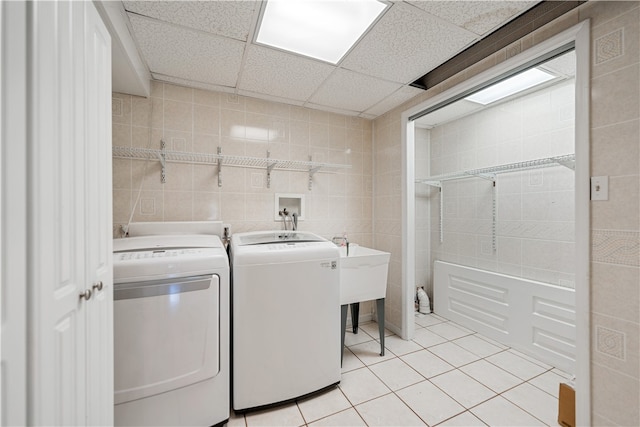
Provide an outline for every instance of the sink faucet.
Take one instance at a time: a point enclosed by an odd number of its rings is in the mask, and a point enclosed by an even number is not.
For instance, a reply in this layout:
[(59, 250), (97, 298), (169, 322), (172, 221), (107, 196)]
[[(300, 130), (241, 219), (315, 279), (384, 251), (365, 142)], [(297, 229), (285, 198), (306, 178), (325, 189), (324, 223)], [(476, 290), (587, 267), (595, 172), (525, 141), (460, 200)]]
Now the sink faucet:
[[(346, 234), (342, 236), (335, 236), (332, 238), (332, 242), (337, 245), (346, 247), (346, 254), (348, 257), (349, 253), (349, 242), (347, 238)], [(337, 242), (341, 241), (340, 242), (340, 243)]]

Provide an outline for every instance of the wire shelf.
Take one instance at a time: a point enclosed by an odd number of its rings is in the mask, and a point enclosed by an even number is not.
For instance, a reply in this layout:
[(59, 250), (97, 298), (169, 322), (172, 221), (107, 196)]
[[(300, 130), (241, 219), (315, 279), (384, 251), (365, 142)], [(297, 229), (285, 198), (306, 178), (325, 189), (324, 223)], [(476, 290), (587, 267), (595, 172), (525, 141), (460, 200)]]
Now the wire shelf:
[(440, 187), (442, 182), (446, 181), (476, 177), (495, 181), (496, 174), (523, 171), (558, 166), (564, 166), (574, 170), (575, 166), (575, 154), (568, 154), (566, 155), (558, 156), (506, 164), (483, 168), (473, 169), (451, 173), (433, 176), (423, 179), (416, 179), (416, 183), (426, 184)]
[(337, 172), (341, 170), (350, 169), (352, 165), (307, 161), (274, 159), (269, 157), (261, 158), (245, 156), (223, 155), (218, 148), (218, 154), (175, 151), (168, 150), (118, 146), (112, 146), (112, 154), (114, 158), (118, 158), (138, 160), (151, 160), (160, 161), (163, 167), (163, 177), (165, 162), (175, 163), (202, 164), (214, 165), (218, 167), (218, 176), (219, 186), (221, 186), (221, 167), (227, 166), (263, 169), (267, 169), (267, 187), (270, 183), (270, 172), (275, 169), (280, 170), (309, 172), (309, 186), (310, 190), (313, 175), (317, 172)]

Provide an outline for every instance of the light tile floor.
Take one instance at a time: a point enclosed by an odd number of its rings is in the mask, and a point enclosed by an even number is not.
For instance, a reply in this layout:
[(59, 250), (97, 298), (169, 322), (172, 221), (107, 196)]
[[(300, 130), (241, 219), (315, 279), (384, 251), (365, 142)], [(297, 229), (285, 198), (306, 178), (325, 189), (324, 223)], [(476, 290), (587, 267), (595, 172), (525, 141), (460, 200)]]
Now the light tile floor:
[(341, 383), (338, 387), (306, 399), (267, 410), (232, 415), (228, 426), (474, 426), (557, 426), (558, 388), (560, 382), (568, 381), (569, 375), (436, 315), (416, 315), (416, 332), (413, 341), (405, 341), (385, 329), (385, 357), (379, 357), (378, 326), (373, 321), (361, 325), (357, 335), (347, 331)]

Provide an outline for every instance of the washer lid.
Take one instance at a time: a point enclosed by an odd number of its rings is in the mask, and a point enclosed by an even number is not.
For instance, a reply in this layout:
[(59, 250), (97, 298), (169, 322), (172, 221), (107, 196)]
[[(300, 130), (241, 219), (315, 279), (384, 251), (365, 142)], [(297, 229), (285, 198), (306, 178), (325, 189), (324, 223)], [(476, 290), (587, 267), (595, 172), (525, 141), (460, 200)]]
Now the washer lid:
[(262, 245), (266, 244), (283, 243), (314, 242), (325, 242), (325, 239), (315, 234), (307, 232), (291, 231), (263, 231), (259, 232), (255, 232), (235, 234), (232, 238), (237, 246)]
[(172, 235), (170, 236), (141, 236), (114, 240), (113, 266), (114, 278), (115, 283), (161, 279), (167, 277), (183, 277), (194, 275), (210, 274), (214, 272), (228, 272), (229, 267), (227, 254), (218, 236), (209, 235)]
[(197, 248), (222, 248), (223, 246), (219, 237), (214, 235), (159, 235), (132, 237), (113, 240), (113, 253), (151, 250), (164, 249)]

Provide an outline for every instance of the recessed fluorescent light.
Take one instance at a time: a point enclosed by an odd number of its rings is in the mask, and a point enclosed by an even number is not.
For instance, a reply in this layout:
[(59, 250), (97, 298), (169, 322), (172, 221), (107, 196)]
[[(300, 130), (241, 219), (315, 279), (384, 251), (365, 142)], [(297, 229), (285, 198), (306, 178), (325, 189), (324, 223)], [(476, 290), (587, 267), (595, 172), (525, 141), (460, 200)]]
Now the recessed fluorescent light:
[(507, 97), (511, 95), (538, 85), (555, 78), (556, 76), (536, 68), (532, 68), (477, 92), (465, 98), (467, 100), (485, 105)]
[(270, 0), (266, 3), (259, 29), (256, 38), (257, 43), (271, 46), (332, 63), (337, 64), (344, 55), (356, 42), (385, 9), (387, 5), (377, 0)]

